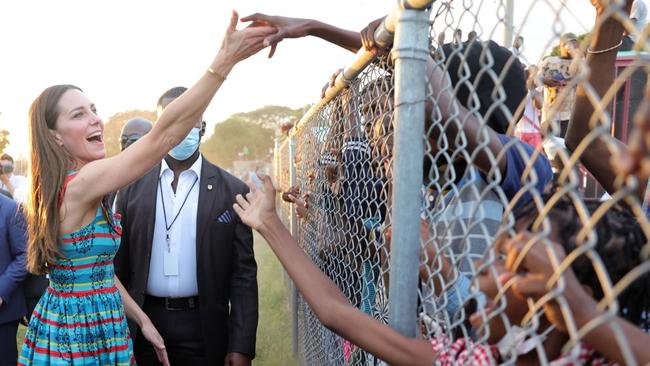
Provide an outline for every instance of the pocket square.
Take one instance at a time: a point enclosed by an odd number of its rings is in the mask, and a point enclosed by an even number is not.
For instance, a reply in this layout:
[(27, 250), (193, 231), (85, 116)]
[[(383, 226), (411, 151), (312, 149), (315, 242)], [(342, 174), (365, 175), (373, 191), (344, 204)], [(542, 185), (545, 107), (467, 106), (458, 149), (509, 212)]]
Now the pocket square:
[(218, 216), (216, 220), (221, 223), (226, 224), (231, 223), (233, 220), (233, 216), (230, 212), (229, 210), (225, 210), (220, 216)]

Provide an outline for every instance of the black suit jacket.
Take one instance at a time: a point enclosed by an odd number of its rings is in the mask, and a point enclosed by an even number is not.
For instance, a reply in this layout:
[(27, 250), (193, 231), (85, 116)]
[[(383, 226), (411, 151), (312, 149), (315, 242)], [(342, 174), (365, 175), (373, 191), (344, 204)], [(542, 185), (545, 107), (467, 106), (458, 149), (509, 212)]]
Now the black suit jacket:
[[(203, 158), (199, 190), (196, 237), (197, 243), (197, 275), (201, 320), (207, 355), (210, 365), (223, 365), (225, 353), (236, 352), (246, 354), (253, 358), (255, 354), (256, 331), (258, 319), (257, 266), (254, 258), (251, 228), (242, 223), (232, 208), (236, 194), (244, 194), (249, 190), (243, 182)], [(161, 167), (160, 163), (139, 180), (120, 190), (117, 197), (116, 209), (121, 215), (123, 230), (121, 245), (115, 259), (116, 274), (138, 305), (142, 307), (148, 280), (152, 243), (156, 212), (157, 187)], [(231, 212), (232, 222), (223, 224), (216, 219), (227, 210)]]

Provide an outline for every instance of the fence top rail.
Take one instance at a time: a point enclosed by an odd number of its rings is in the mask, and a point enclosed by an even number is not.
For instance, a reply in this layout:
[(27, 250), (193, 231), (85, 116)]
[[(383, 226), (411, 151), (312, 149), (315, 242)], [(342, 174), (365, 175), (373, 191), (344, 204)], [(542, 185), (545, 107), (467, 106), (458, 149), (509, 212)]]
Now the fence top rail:
[[(299, 133), (306, 121), (310, 120), (324, 106), (335, 97), (370, 64), (374, 61), (377, 56), (377, 51), (369, 51), (362, 47), (357, 53), (356, 59), (344, 69), (337, 77), (334, 84), (328, 87), (322, 98), (307, 111), (296, 125), (292, 129), (290, 135), (295, 136)], [(375, 32), (375, 40), (379, 48), (386, 48), (392, 45), (394, 35), (397, 16), (402, 9), (425, 9), (433, 3), (433, 0), (401, 0), (396, 8), (386, 16), (384, 20)]]

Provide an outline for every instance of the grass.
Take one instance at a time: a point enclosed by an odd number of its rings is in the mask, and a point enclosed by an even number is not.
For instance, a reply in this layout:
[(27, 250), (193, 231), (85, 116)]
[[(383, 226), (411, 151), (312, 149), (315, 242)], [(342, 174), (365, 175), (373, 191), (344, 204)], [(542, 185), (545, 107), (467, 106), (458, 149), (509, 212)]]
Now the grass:
[[(263, 238), (255, 233), (255, 250), (258, 267), (259, 309), (259, 323), (257, 333), (257, 354), (253, 364), (265, 366), (288, 366), (297, 365), (293, 355), (292, 346), (291, 323), (289, 295), (284, 278), (284, 273), (280, 264)], [(16, 337), (19, 351), (24, 337), (25, 327), (20, 326)]]
[(271, 249), (266, 243), (262, 237), (255, 233), (255, 255), (258, 266), (259, 310), (259, 323), (257, 333), (257, 354), (253, 364), (258, 365), (271, 366), (298, 365), (293, 356), (289, 294), (284, 278), (284, 271)]
[(16, 337), (17, 346), (19, 354), (20, 354), (20, 350), (22, 346), (22, 341), (23, 343), (24, 336), (26, 329), (23, 325), (19, 325), (19, 326)]

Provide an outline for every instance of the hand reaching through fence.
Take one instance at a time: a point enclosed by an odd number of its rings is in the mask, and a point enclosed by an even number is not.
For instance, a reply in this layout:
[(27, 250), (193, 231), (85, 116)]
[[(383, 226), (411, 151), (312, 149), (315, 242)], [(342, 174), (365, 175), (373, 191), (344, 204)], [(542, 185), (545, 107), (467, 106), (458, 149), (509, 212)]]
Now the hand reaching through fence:
[(286, 202), (295, 204), (295, 208), (297, 216), (302, 219), (306, 219), (308, 215), (309, 203), (309, 199), (310, 193), (308, 192), (304, 193), (301, 197), (299, 188), (296, 186), (292, 186), (287, 191), (282, 194), (282, 199)]
[[(559, 276), (555, 275), (566, 258), (565, 248), (558, 244), (536, 238), (532, 233), (524, 231), (508, 241), (500, 248), (505, 256), (505, 271), (498, 278), (499, 282), (506, 289), (510, 288), (515, 295), (521, 298), (529, 298), (542, 303), (544, 316), (553, 327), (563, 333), (570, 333), (570, 328), (575, 326), (579, 329), (598, 318), (607, 316), (605, 311), (599, 308), (593, 296), (600, 289), (592, 289), (588, 284), (580, 283), (571, 266)], [(621, 347), (611, 340), (616, 338), (615, 330), (617, 326), (622, 330), (636, 360), (643, 364), (650, 360), (650, 352), (644, 344), (650, 343), (650, 335), (635, 325), (615, 315), (612, 319), (599, 326), (584, 337), (583, 341), (595, 348), (605, 357), (620, 364), (625, 364), (627, 360)], [(584, 261), (577, 260), (571, 265), (581, 271), (580, 266), (584, 266)], [(558, 299), (561, 299), (570, 311), (566, 312)], [(613, 272), (614, 268), (610, 267), (608, 271)], [(632, 246), (642, 244), (637, 242)], [(572, 322), (570, 327), (567, 321)]]
[[(504, 313), (511, 324), (522, 324), (531, 311), (528, 299), (535, 301), (554, 301), (559, 298), (568, 303), (568, 308), (558, 312), (557, 306), (563, 307), (562, 302), (541, 307), (550, 313), (539, 319), (538, 327), (548, 330), (543, 337), (531, 342), (536, 346), (528, 349), (525, 338), (510, 342), (500, 348), (474, 343), (463, 337), (454, 340), (450, 335), (439, 334), (428, 342), (407, 338), (352, 306), (331, 280), (320, 271), (299, 247), (279, 219), (275, 210), (274, 188), (268, 177), (264, 176), (262, 190), (252, 187), (246, 198), (238, 195), (234, 208), (243, 222), (261, 232), (318, 318), (325, 326), (380, 358), (394, 365), (431, 365), (435, 357), (438, 363), (449, 366), (474, 359), (474, 364), (490, 364), (503, 361), (509, 352), (519, 353), (533, 362), (539, 362), (537, 353), (531, 351), (536, 347), (543, 347), (547, 359), (565, 361), (572, 360), (561, 353), (562, 347), (569, 339), (563, 325), (567, 316), (580, 327), (606, 313), (597, 309), (581, 286), (587, 287), (594, 296), (602, 290), (593, 286), (593, 275), (587, 275), (593, 268), (591, 262), (573, 258), (570, 269), (563, 274), (565, 292), (549, 291), (548, 282), (565, 259), (562, 252), (576, 250), (575, 233), (567, 229), (580, 230), (575, 224), (577, 217), (558, 204), (549, 215), (553, 225), (558, 225), (553, 238), (562, 244), (562, 250), (551, 244), (558, 252), (550, 255), (541, 243), (529, 247), (531, 235), (521, 234), (503, 245), (505, 259), (498, 258), (491, 271), (479, 275), (480, 289), (489, 299), (487, 307), (472, 317), (472, 325), (479, 331), (489, 329), (488, 340), (492, 345), (508, 335), (500, 317), (485, 317), (495, 311), (503, 297), (501, 281), (506, 281)], [(613, 279), (637, 266), (640, 260), (638, 254), (644, 241), (638, 225), (626, 220), (630, 214), (617, 208), (605, 214), (599, 223), (599, 232), (609, 232), (613, 237), (600, 236), (595, 251), (611, 260), (605, 269)], [(644, 363), (650, 361), (650, 352), (645, 345), (650, 341), (650, 336), (631, 323), (611, 314), (608, 322), (588, 332), (584, 339), (592, 348), (581, 345), (580, 362), (588, 361), (609, 364), (597, 352), (619, 363), (627, 361), (619, 347), (610, 340), (618, 326), (629, 338), (634, 360)], [(637, 313), (639, 322), (650, 307), (650, 303), (646, 299), (634, 305), (641, 306), (641, 313), (627, 306), (632, 303), (624, 302), (619, 312), (626, 317)], [(535, 219), (535, 213), (528, 210), (520, 211), (521, 228)], [(620, 261), (622, 254), (632, 244), (638, 256), (630, 255), (628, 261)], [(647, 292), (649, 282), (647, 276), (639, 280)], [(455, 349), (465, 349), (467, 352), (451, 352), (447, 349), (453, 342)], [(620, 235), (627, 237), (622, 246), (616, 244)]]
[(362, 29), (360, 33), (361, 41), (366, 50), (371, 51), (378, 51), (375, 41), (374, 36), (377, 29), (379, 27), (386, 17), (385, 16), (377, 19), (371, 22), (363, 29)]
[(328, 89), (334, 86), (339, 73), (340, 75), (343, 71), (342, 67), (335, 72), (331, 75), (329, 82), (322, 87), (321, 92), (321, 98), (324, 98)]
[[(599, 0), (591, 0), (597, 9), (596, 24), (601, 24), (595, 29), (588, 51), (587, 64), (589, 68), (589, 76), (585, 83), (580, 83), (577, 88), (574, 110), (568, 128), (565, 141), (566, 146), (571, 152), (579, 153), (580, 160), (589, 171), (610, 194), (614, 193), (620, 188), (617, 184), (618, 173), (642, 173), (637, 168), (645, 145), (640, 143), (634, 145), (635, 153), (631, 155), (630, 148), (620, 141), (609, 135), (610, 123), (607, 119), (607, 109), (598, 105), (599, 111), (595, 103), (608, 105), (609, 101), (602, 100), (614, 82), (616, 54), (617, 47), (612, 47), (620, 44), (623, 36), (623, 26), (620, 21), (607, 12), (608, 6)], [(643, 175), (637, 176), (642, 180), (635, 191), (638, 198), (643, 199), (646, 186)], [(637, 112), (636, 121), (645, 121), (647, 108), (642, 107)], [(624, 11), (629, 12), (632, 1), (628, 1)], [(639, 123), (640, 132), (644, 131), (644, 123)], [(650, 103), (650, 99), (646, 96), (644, 106)], [(597, 129), (599, 133), (593, 132)]]
[(275, 27), (278, 31), (274, 35), (270, 36), (265, 39), (265, 46), (272, 46), (268, 57), (271, 58), (274, 54), (278, 43), (287, 38), (300, 38), (308, 36), (315, 36), (323, 39), (329, 42), (337, 44), (351, 51), (355, 52), (362, 46), (359, 38), (358, 33), (344, 30), (334, 26), (311, 19), (304, 19), (279, 16), (272, 16), (260, 13), (256, 13), (240, 19), (245, 22), (260, 22), (270, 26)]

